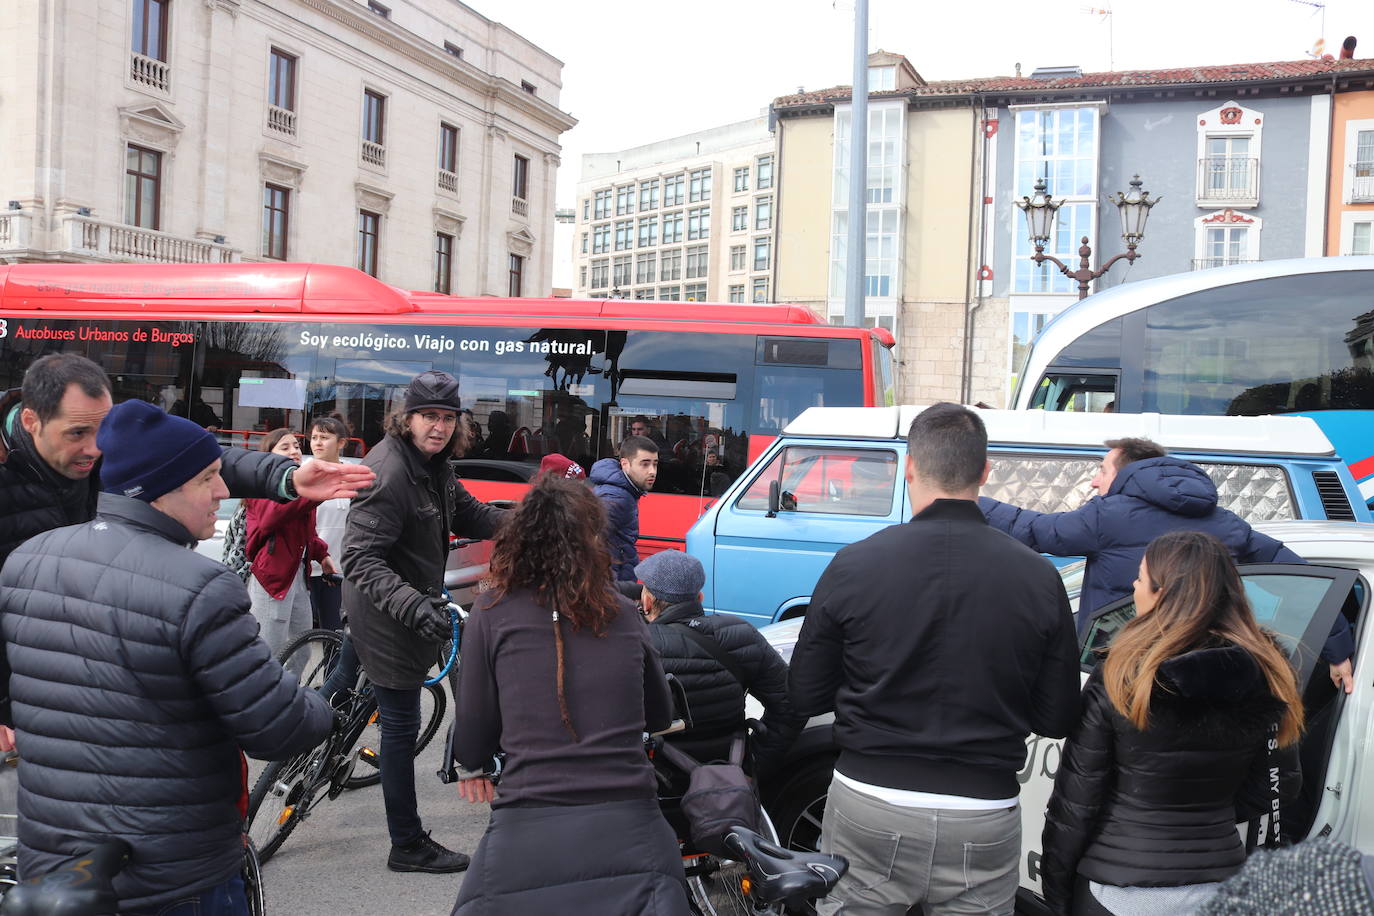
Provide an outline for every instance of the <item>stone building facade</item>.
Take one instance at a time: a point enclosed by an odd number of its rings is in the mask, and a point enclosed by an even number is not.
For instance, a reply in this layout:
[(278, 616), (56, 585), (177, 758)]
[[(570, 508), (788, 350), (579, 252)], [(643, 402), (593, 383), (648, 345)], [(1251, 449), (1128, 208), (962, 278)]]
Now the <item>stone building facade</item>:
[(559, 107), (562, 62), (505, 27), (452, 0), (91, 0), (87, 3), (16, 4), (0, 21), (0, 137), (0, 257), (10, 261), (214, 261), (273, 259), (351, 264), (397, 286), (467, 295), (548, 295), (553, 262), (554, 190), (560, 135), (576, 122)]

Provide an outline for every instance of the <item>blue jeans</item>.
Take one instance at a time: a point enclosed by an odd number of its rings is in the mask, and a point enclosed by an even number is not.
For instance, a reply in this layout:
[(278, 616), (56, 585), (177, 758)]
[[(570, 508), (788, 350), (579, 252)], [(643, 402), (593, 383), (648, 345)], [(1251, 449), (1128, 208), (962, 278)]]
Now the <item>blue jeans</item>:
[(388, 829), (393, 846), (408, 845), (421, 837), (423, 830), (418, 811), (415, 788), (415, 747), (420, 728), (420, 688), (396, 689), (382, 687), (374, 684), (373, 689), (379, 709), (380, 755), (380, 773)]
[(332, 704), (340, 690), (353, 688), (357, 683), (360, 666), (359, 659), (348, 635), (344, 635), (339, 657), (320, 689), (320, 693)]
[(158, 908), (133, 911), (121, 910), (121, 916), (248, 916), (249, 910), (242, 875), (236, 874), (227, 880), (198, 894), (175, 901)]

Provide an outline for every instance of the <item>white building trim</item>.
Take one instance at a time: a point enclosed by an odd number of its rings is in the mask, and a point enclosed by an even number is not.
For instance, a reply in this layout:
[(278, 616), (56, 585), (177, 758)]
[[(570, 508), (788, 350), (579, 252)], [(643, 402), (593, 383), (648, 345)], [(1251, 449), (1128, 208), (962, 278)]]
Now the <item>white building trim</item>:
[(1334, 97), (1329, 95), (1314, 95), (1311, 99), (1311, 112), (1307, 161), (1308, 167), (1304, 238), (1304, 257), (1320, 256), (1324, 254), (1326, 211), (1328, 185), (1325, 165), (1330, 159), (1330, 130)]

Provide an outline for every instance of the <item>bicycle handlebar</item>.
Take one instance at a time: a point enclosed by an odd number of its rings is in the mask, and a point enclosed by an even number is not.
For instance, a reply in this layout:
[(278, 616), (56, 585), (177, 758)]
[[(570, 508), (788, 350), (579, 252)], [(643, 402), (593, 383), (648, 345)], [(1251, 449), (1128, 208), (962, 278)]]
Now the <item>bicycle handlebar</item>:
[(456, 603), (450, 600), (447, 605), (450, 617), (451, 627), (451, 646), (449, 654), (439, 673), (435, 677), (428, 679), (423, 682), (425, 686), (431, 686), (441, 683), (450, 673), (458, 658), (462, 626), (470, 614)]
[(94, 846), (89, 853), (70, 859), (48, 874), (23, 881), (8, 891), (0, 904), (0, 913), (4, 916), (50, 916), (57, 913), (66, 916), (111, 916), (118, 911), (118, 901), (113, 888), (113, 878), (127, 862), (132, 852), (129, 844), (121, 840), (110, 840)]

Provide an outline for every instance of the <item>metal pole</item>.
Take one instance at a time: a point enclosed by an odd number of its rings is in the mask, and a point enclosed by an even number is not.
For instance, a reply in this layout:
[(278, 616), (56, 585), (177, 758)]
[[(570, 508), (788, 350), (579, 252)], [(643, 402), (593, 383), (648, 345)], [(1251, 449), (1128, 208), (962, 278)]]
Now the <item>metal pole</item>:
[(855, 0), (854, 48), (850, 143), (850, 177), (848, 219), (848, 239), (844, 323), (851, 326), (860, 326), (864, 324), (866, 210), (868, 78), (868, 0)]

